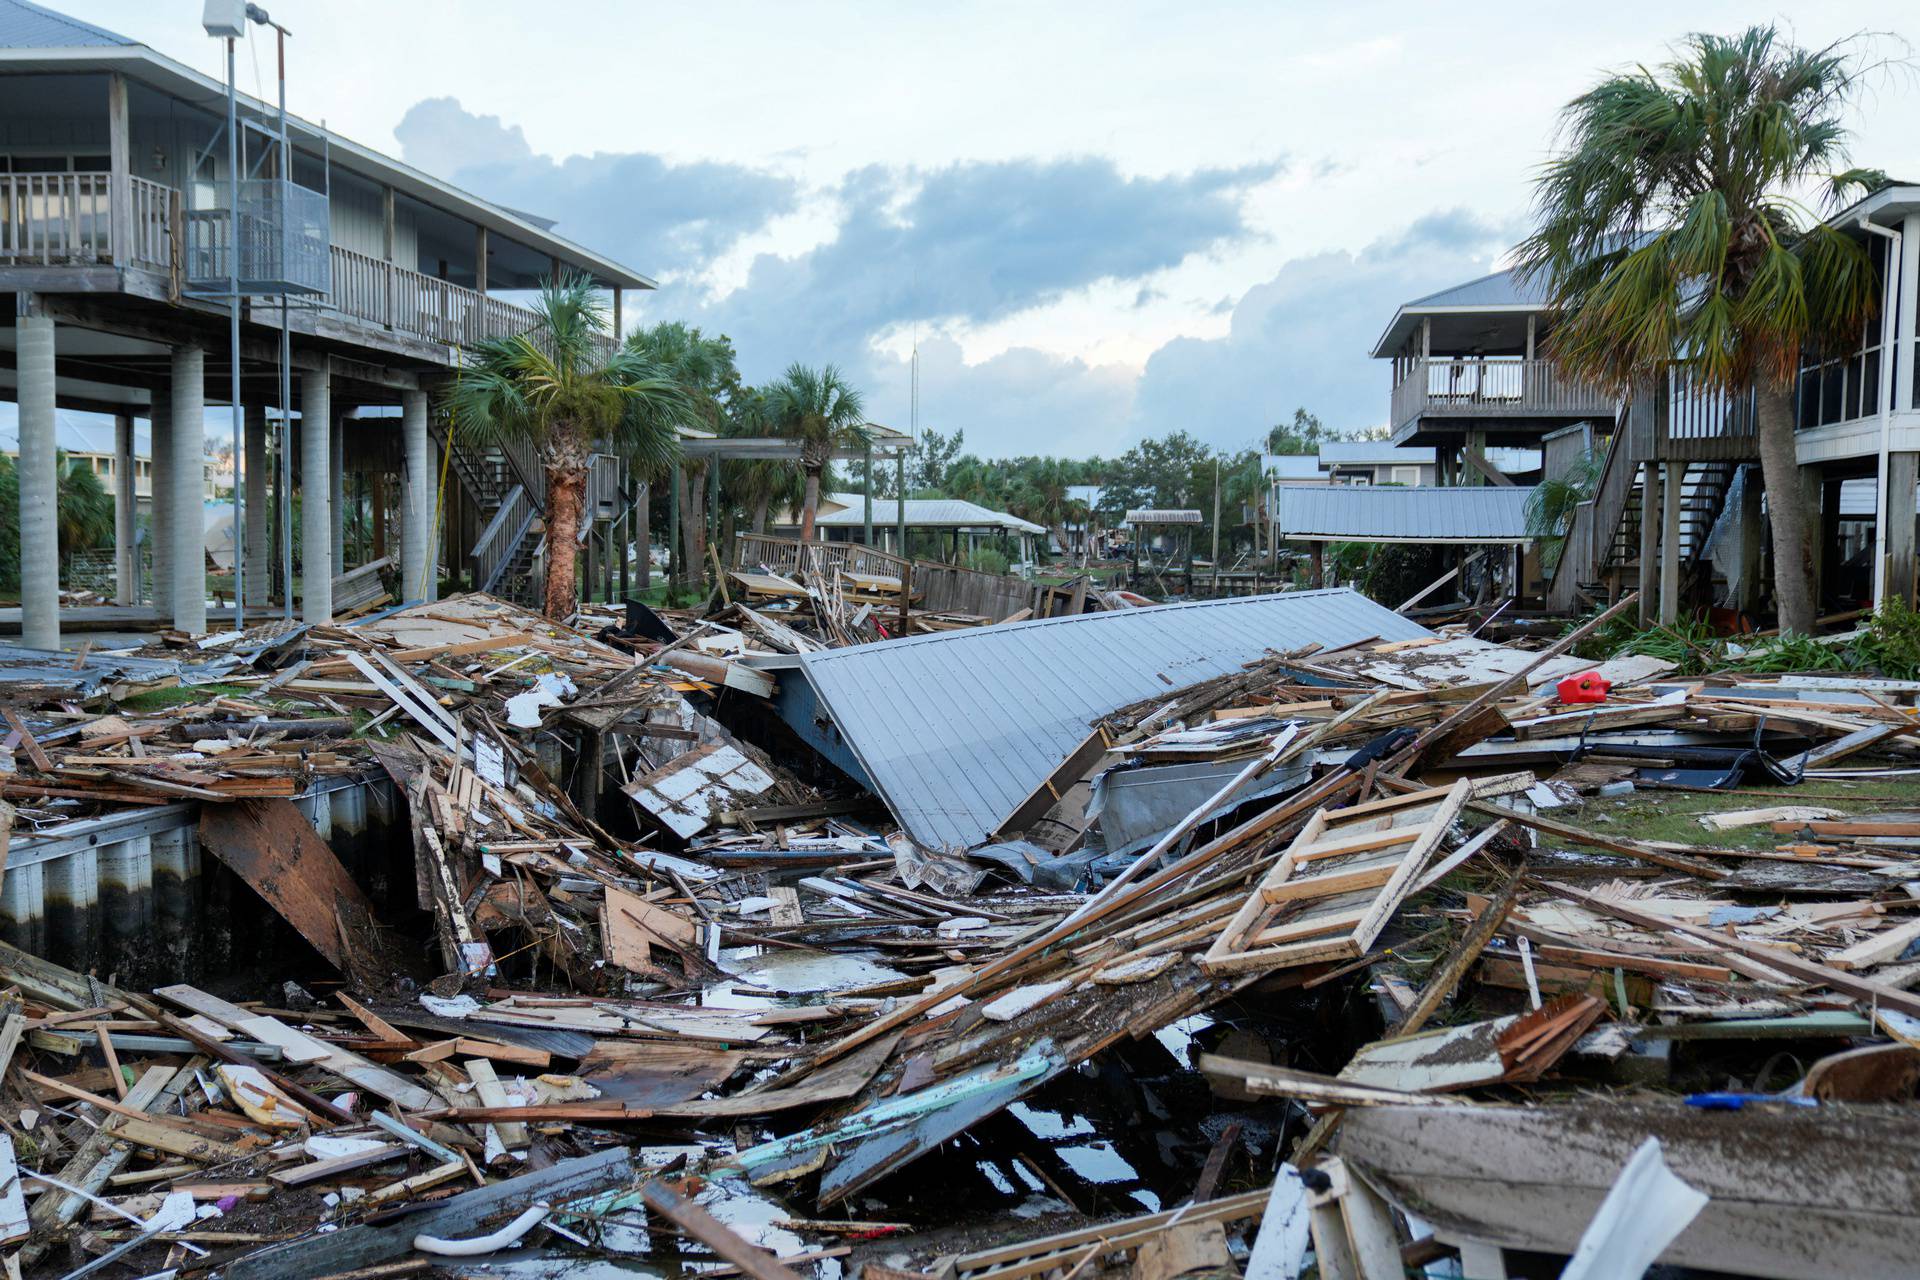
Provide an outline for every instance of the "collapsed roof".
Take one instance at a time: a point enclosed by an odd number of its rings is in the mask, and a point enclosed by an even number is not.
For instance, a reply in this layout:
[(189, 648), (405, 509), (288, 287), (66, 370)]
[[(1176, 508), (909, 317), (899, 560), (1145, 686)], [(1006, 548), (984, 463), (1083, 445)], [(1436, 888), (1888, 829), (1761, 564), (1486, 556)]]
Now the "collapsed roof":
[(1337, 589), (1159, 606), (1002, 625), (800, 655), (799, 666), (879, 796), (916, 842), (936, 850), (981, 844), (1088, 736), (1092, 721), (1122, 706), (1236, 670), (1267, 653), (1318, 644), (1332, 648), (1374, 638), (1387, 641), (1426, 638), (1427, 630), (1351, 590)]

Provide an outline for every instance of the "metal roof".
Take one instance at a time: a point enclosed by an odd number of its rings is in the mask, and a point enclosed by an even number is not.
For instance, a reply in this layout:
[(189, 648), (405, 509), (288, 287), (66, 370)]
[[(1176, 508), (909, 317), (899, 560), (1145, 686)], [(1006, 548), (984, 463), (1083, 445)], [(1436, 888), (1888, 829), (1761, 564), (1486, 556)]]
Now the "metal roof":
[(57, 48), (87, 46), (99, 47), (131, 45), (135, 42), (99, 27), (23, 0), (0, 0), (0, 47), (37, 48)]
[[(996, 528), (1017, 532), (1041, 534), (1046, 532), (1045, 527), (1007, 513), (994, 511), (967, 501), (952, 499), (908, 499), (905, 504), (905, 522), (908, 527)], [(844, 509), (816, 514), (816, 525), (827, 527), (862, 527), (865, 519), (864, 494), (835, 493), (826, 496)], [(893, 526), (897, 523), (896, 500), (874, 497), (872, 519), (876, 526)]]
[[(116, 452), (116, 425), (112, 418), (63, 408), (56, 410), (56, 448), (69, 454), (112, 455)], [(0, 423), (0, 452), (16, 456), (19, 448), (17, 414), (9, 412)], [(145, 458), (150, 454), (150, 430), (147, 418), (138, 417), (134, 427), (134, 452), (136, 457)]]
[(1527, 527), (1525, 509), (1533, 488), (1515, 486), (1439, 487), (1278, 485), (1274, 518), (1278, 538), (1300, 541), (1467, 543), (1520, 543), (1534, 540)]
[(1315, 455), (1264, 455), (1264, 465), (1269, 475), (1285, 480), (1311, 481), (1324, 478), (1320, 471), (1319, 458)]
[(1422, 318), (1462, 315), (1524, 315), (1546, 311), (1550, 304), (1544, 280), (1522, 281), (1510, 268), (1441, 290), (1401, 305), (1371, 351), (1373, 358), (1391, 357), (1412, 336)]
[(1427, 630), (1350, 590), (1339, 589), (1157, 606), (977, 628), (806, 654), (798, 662), (826, 711), (897, 820), (921, 844), (938, 849), (979, 845), (1087, 737), (1091, 721), (1122, 706), (1239, 669), (1267, 653), (1319, 642), (1329, 648), (1378, 636), (1385, 640), (1424, 638)]
[(1124, 523), (1129, 526), (1148, 525), (1197, 525), (1204, 522), (1202, 513), (1197, 509), (1134, 509), (1125, 514)]
[(1432, 447), (1395, 447), (1390, 440), (1323, 442), (1319, 447), (1319, 464), (1323, 467), (1334, 465), (1432, 465), (1436, 462), (1435, 451)]

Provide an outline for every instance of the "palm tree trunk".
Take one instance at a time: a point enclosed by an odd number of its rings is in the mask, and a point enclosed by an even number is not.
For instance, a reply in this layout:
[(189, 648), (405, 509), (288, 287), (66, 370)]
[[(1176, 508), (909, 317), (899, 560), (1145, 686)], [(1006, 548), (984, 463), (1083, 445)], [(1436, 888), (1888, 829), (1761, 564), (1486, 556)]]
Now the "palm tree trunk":
[(691, 582), (704, 576), (705, 484), (705, 468), (684, 466), (681, 470), (681, 537), (683, 561), (682, 580)]
[(1774, 556), (1774, 582), (1779, 626), (1785, 631), (1812, 634), (1819, 611), (1815, 593), (1814, 550), (1810, 525), (1800, 485), (1791, 394), (1762, 389), (1757, 394), (1757, 441), (1768, 500), (1768, 513)]
[(809, 466), (806, 471), (802, 520), (800, 530), (800, 541), (809, 542), (814, 541), (816, 514), (819, 498), (821, 473), (819, 469)]
[(576, 563), (578, 533), (583, 510), (587, 471), (585, 465), (548, 464), (547, 476), (545, 617), (562, 623), (576, 611), (578, 590)]
[(768, 515), (769, 501), (764, 495), (756, 500), (751, 526), (751, 532), (757, 535), (764, 534)]
[(651, 589), (651, 546), (650, 509), (651, 481), (643, 481), (634, 515), (635, 525), (635, 545), (638, 562), (638, 589), (643, 593)]

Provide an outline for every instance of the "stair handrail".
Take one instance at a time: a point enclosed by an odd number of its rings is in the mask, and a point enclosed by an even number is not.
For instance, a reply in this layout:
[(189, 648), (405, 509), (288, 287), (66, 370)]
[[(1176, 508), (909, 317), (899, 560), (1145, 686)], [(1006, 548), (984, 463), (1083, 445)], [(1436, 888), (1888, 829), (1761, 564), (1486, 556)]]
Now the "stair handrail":
[(482, 593), (493, 589), (511, 558), (514, 550), (524, 538), (538, 513), (525, 486), (517, 484), (506, 496), (476, 541), (470, 556), (474, 565), (476, 585)]
[(1628, 401), (1618, 427), (1611, 437), (1593, 497), (1580, 504), (1549, 586), (1550, 599), (1571, 601), (1571, 592), (1561, 590), (1564, 576), (1575, 586), (1592, 580), (1602, 566), (1632, 492), (1640, 463), (1652, 454), (1652, 398), (1642, 394)]

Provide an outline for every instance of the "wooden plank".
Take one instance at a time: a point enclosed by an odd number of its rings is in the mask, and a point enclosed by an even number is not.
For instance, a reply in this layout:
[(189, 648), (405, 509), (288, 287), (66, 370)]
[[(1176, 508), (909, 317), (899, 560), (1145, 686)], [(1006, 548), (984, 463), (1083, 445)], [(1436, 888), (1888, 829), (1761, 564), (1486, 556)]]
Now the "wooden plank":
[(348, 975), (371, 966), (342, 939), (341, 918), (353, 923), (374, 921), (373, 907), (333, 852), (291, 800), (271, 799), (202, 806), (198, 830), (201, 844), (241, 877), (324, 958)]
[(1027, 830), (1057, 804), (1067, 790), (1084, 778), (1107, 752), (1109, 746), (1105, 727), (1096, 727), (993, 830), (992, 839), (999, 840)]
[[(465, 1066), (481, 1104), (489, 1108), (504, 1108), (510, 1106), (506, 1091), (499, 1081), (491, 1062), (483, 1058), (474, 1058), (467, 1061)], [(510, 1150), (524, 1149), (530, 1143), (526, 1125), (518, 1122), (499, 1122), (494, 1127), (501, 1143)]]
[[(1363, 955), (1402, 899), (1411, 891), (1413, 881), (1473, 792), (1473, 784), (1463, 778), (1449, 788), (1424, 791), (1414, 805), (1358, 806), (1351, 810), (1322, 810), (1314, 814), (1202, 957), (1201, 966), (1211, 973), (1234, 973)], [(1418, 825), (1391, 828), (1395, 843), (1407, 845), (1381, 878), (1377, 874), (1377, 842), (1340, 835), (1346, 826), (1371, 823), (1388, 814), (1420, 819)], [(1275, 921), (1280, 905), (1300, 896), (1325, 902), (1322, 908)], [(1331, 888), (1356, 880), (1351, 889), (1323, 899), (1314, 886), (1323, 881)], [(1335, 851), (1309, 862), (1306, 855), (1330, 848)], [(1374, 848), (1342, 852), (1344, 846), (1376, 844)]]
[(659, 1179), (642, 1184), (639, 1195), (647, 1206), (680, 1228), (682, 1232), (704, 1243), (723, 1259), (739, 1267), (754, 1280), (802, 1280), (799, 1275), (782, 1264), (772, 1254), (749, 1243), (698, 1205), (685, 1200)]
[(1804, 981), (1816, 983), (1912, 1016), (1920, 1016), (1920, 996), (1891, 985), (1854, 975), (1828, 965), (1809, 961), (1780, 948), (1751, 941), (1732, 934), (1694, 926), (1669, 918), (1652, 915), (1563, 883), (1553, 883), (1551, 888), (1601, 911), (1658, 933), (1676, 932), (1707, 944), (1706, 951), (1732, 950), (1762, 961), (1767, 966)]
[(447, 748), (458, 753), (461, 745), (458, 729), (433, 697), (376, 652), (375, 657), (381, 658), (385, 671), (361, 652), (349, 652), (346, 656), (351, 664), (405, 713)]
[[(411, 1110), (421, 1110), (440, 1105), (439, 1096), (403, 1075), (372, 1062), (343, 1047), (319, 1040), (266, 1015), (255, 1015), (184, 984), (156, 989), (155, 994), (261, 1041), (282, 1046), (293, 1061), (307, 1061), (337, 1076)], [(308, 1099), (295, 1094), (305, 1106)]]
[(110, 1122), (107, 1128), (115, 1138), (206, 1164), (222, 1164), (243, 1158), (247, 1153), (242, 1147), (184, 1132), (146, 1117), (137, 1119), (121, 1116)]
[(1825, 962), (1839, 969), (1860, 969), (1897, 960), (1911, 945), (1920, 940), (1920, 918), (1899, 925), (1884, 929), (1841, 951), (1827, 956)]
[[(98, 1192), (132, 1155), (132, 1145), (119, 1142), (104, 1124), (93, 1132), (55, 1175), (63, 1182), (87, 1192)], [(83, 1197), (55, 1189), (42, 1194), (29, 1212), (32, 1237), (21, 1252), (22, 1261), (31, 1265), (50, 1247), (57, 1230), (76, 1219), (88, 1203)], [(145, 1072), (129, 1093), (128, 1105), (148, 1109), (182, 1093), (192, 1083), (194, 1074), (191, 1065), (182, 1068), (154, 1067)]]
[(414, 1149), (406, 1144), (393, 1143), (353, 1154), (329, 1158), (290, 1168), (273, 1171), (267, 1176), (282, 1186), (296, 1187), (326, 1180), (406, 1156)]
[(11, 1137), (8, 1133), (0, 1132), (0, 1245), (10, 1244), (29, 1235), (31, 1227), (22, 1184)]
[(1289, 852), (1296, 862), (1309, 862), (1323, 858), (1387, 848), (1416, 840), (1422, 834), (1421, 825), (1408, 825), (1354, 836), (1326, 837), (1303, 847), (1297, 846)]

